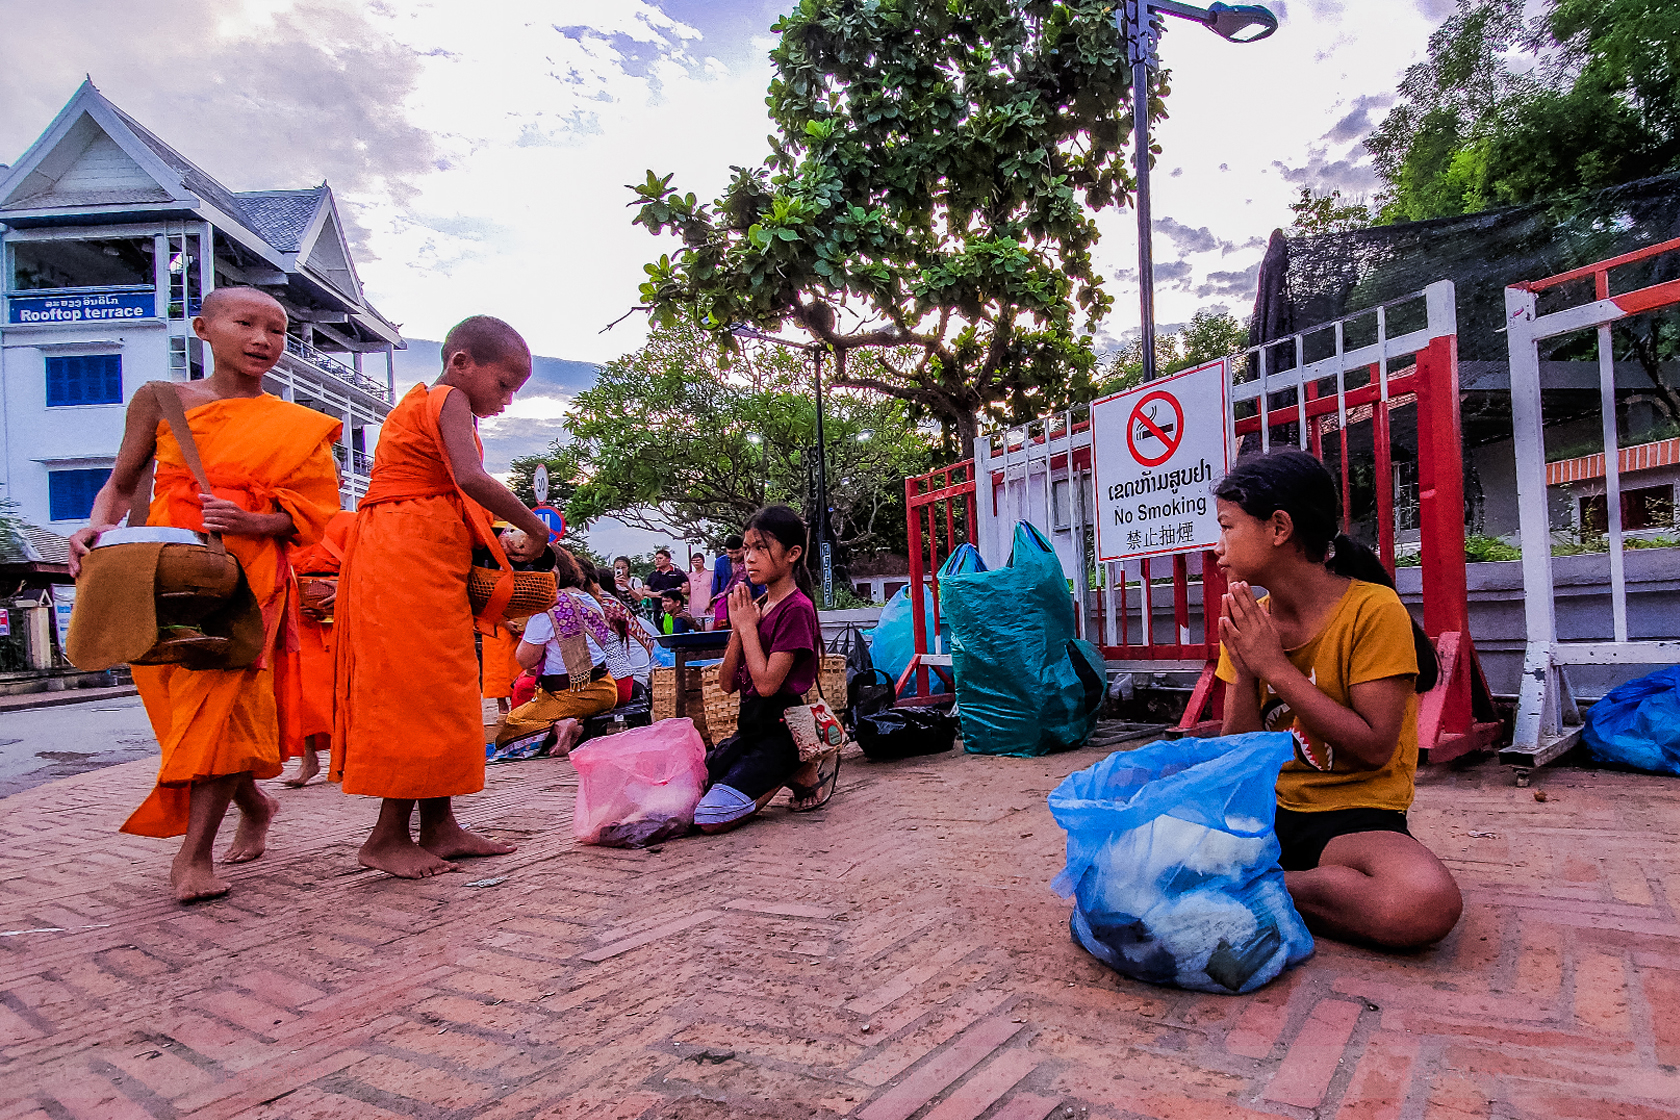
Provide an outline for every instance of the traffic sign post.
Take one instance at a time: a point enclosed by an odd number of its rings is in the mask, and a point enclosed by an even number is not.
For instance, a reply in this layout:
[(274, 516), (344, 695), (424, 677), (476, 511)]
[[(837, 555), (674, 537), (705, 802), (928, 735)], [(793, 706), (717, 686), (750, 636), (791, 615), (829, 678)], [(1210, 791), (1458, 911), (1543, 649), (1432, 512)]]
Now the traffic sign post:
[(1098, 561), (1110, 561), (1211, 548), (1218, 540), (1217, 514), (1210, 486), (1228, 470), (1226, 362), (1222, 359), (1095, 402), (1091, 408)]
[(545, 505), (540, 505), (533, 508), (533, 512), (549, 529), (551, 543), (559, 540), (565, 534), (566, 524), (563, 514), (558, 510)]

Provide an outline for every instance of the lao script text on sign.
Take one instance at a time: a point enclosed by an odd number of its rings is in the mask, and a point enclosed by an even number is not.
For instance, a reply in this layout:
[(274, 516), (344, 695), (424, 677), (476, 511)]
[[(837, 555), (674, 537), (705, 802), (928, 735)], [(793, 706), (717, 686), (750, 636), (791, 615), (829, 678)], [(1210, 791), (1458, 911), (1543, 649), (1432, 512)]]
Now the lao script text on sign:
[(1107, 561), (1209, 548), (1218, 541), (1218, 525), (1211, 485), (1228, 470), (1226, 376), (1224, 359), (1094, 402), (1091, 411), (1097, 515), (1097, 559)]

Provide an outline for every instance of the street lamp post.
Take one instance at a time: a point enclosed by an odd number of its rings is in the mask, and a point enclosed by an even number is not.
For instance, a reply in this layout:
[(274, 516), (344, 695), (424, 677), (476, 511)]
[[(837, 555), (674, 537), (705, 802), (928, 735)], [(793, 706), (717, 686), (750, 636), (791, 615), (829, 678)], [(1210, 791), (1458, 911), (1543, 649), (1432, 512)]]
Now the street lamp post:
[(1232, 42), (1254, 42), (1267, 37), (1277, 29), (1277, 18), (1261, 5), (1214, 3), (1205, 9), (1173, 0), (1125, 0), (1115, 11), (1116, 28), (1125, 40), (1132, 69), (1135, 148), (1142, 360), (1144, 381), (1156, 378), (1151, 204), (1149, 186), (1149, 70), (1158, 67), (1156, 52), (1162, 27), (1159, 15), (1169, 15), (1199, 23)]
[[(822, 348), (812, 344), (810, 351), (813, 359), (816, 397), (816, 424), (818, 505), (815, 530), (823, 603), (824, 607), (833, 607), (833, 566), (832, 545), (829, 539), (829, 496), (826, 474), (826, 444), (824, 434), (824, 406), (822, 382)], [(844, 359), (837, 356), (837, 362)]]
[[(832, 545), (829, 539), (828, 492), (826, 473), (826, 446), (824, 432), (824, 404), (822, 382), (822, 360), (826, 347), (819, 342), (803, 343), (774, 336), (745, 324), (735, 324), (729, 330), (734, 336), (774, 344), (808, 353), (812, 357), (814, 369), (816, 412), (816, 454), (817, 506), (814, 531), (822, 589), (823, 607), (831, 606), (833, 599), (833, 568)], [(837, 366), (843, 371), (843, 350), (837, 357)]]

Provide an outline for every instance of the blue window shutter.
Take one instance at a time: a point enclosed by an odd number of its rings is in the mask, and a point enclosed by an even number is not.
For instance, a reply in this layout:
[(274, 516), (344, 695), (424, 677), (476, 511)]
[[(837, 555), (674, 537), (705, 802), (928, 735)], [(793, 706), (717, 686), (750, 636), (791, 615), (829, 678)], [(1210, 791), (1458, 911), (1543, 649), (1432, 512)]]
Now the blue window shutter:
[(49, 488), (49, 516), (52, 521), (84, 520), (89, 517), (95, 497), (111, 473), (110, 468), (93, 468), (50, 471), (48, 476)]
[(49, 407), (94, 404), (121, 404), (123, 399), (121, 364), (121, 354), (100, 354), (102, 355), (51, 356), (46, 359), (46, 402)]

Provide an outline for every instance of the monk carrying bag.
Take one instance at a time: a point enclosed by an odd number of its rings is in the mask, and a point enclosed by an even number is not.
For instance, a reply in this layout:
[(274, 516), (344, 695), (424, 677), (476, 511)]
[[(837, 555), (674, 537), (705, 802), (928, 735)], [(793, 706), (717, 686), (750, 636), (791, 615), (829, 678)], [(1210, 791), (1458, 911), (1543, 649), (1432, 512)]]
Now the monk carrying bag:
[[(236, 557), (228, 553), (220, 534), (144, 524), (145, 510), (130, 511), (134, 526), (105, 531), (84, 559), (77, 583), (77, 597), (66, 641), (66, 655), (77, 668), (93, 672), (124, 663), (144, 665), (178, 664), (193, 669), (238, 669), (256, 662), (264, 650), (265, 631), (261, 610)], [(195, 441), (174, 387), (167, 383), (151, 383), (140, 391), (151, 391), (202, 493), (212, 493)]]

